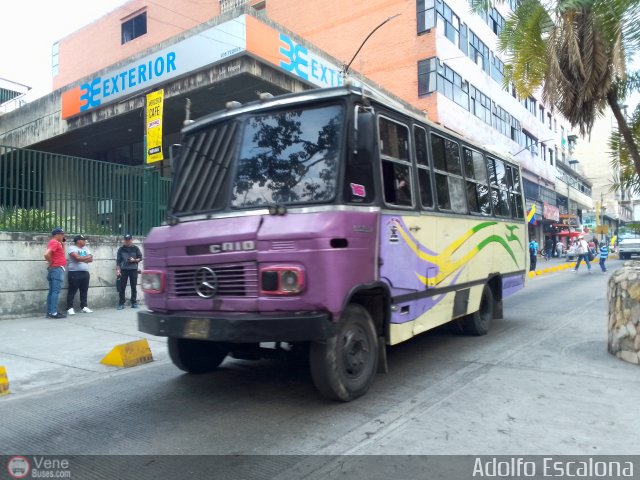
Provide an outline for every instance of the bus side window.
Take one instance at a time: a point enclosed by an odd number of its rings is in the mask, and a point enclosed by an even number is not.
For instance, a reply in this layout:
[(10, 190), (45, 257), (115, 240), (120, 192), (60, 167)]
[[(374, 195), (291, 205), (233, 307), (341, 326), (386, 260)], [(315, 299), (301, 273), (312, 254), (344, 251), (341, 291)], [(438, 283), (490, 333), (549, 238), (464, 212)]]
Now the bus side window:
[(428, 149), (426, 129), (415, 125), (414, 130), (416, 157), (418, 172), (418, 183), (420, 194), (421, 203), (424, 208), (433, 208), (433, 194), (431, 181), (430, 166), (428, 156)]
[(504, 161), (488, 157), (487, 158), (487, 166), (489, 174), (491, 186), (491, 196), (494, 215), (507, 217), (510, 216), (508, 186), (511, 182), (506, 178), (507, 174)]
[(486, 165), (484, 157), (482, 153), (463, 147), (463, 155), (464, 173), (466, 181), (467, 199), (470, 213), (480, 213), (484, 215), (491, 215), (491, 203), (490, 199)]
[(507, 168), (512, 176), (512, 180), (509, 194), (511, 205), (511, 214), (513, 218), (520, 219), (524, 219), (524, 209), (522, 203), (522, 198), (519, 172), (517, 168), (513, 166), (508, 166)]
[(396, 206), (413, 207), (412, 187), (411, 164), (409, 154), (409, 131), (406, 126), (381, 117), (379, 121), (380, 143), (380, 152), (382, 167), (384, 198), (385, 203)]
[(464, 179), (462, 177), (462, 170), (460, 160), (459, 144), (455, 142), (432, 133), (431, 137), (432, 159), (433, 157), (436, 186), (436, 193), (438, 208), (444, 210), (451, 210), (458, 213), (467, 213), (467, 208)]

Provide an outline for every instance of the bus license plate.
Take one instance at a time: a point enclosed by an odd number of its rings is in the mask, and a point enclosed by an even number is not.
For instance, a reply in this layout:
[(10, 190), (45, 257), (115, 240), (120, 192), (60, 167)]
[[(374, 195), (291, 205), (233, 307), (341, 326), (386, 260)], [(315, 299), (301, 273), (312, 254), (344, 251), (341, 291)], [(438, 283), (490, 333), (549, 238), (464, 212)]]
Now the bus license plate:
[(209, 319), (189, 319), (186, 323), (184, 329), (184, 338), (204, 339), (208, 338), (210, 323)]

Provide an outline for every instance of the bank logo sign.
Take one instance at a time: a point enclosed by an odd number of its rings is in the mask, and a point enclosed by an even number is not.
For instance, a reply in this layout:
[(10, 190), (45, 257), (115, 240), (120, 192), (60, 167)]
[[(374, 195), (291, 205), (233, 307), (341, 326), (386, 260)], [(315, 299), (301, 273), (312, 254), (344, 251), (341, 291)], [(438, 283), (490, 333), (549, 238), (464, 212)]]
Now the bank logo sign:
[(73, 116), (127, 97), (135, 93), (149, 88), (208, 65), (245, 50), (245, 25), (242, 17), (226, 22), (184, 39), (168, 47), (118, 68), (113, 69), (90, 79), (80, 85), (62, 94), (62, 118), (66, 119)]
[(126, 98), (137, 92), (153, 89), (176, 77), (182, 76), (245, 51), (301, 79), (319, 87), (335, 87), (343, 84), (340, 65), (327, 60), (286, 34), (249, 15), (244, 15), (186, 38), (166, 48), (117, 68), (105, 72), (62, 94), (62, 118), (66, 119), (112, 102)]

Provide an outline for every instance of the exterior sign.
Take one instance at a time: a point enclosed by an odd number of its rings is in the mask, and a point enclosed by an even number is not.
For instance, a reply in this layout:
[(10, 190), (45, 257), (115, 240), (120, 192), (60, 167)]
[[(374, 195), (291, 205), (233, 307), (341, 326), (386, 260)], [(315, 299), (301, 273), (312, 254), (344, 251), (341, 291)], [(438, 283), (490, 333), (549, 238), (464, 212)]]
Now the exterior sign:
[[(93, 109), (128, 97), (142, 91), (148, 91), (174, 78), (182, 76), (242, 52), (248, 52), (303, 80), (319, 87), (334, 87), (343, 85), (342, 69), (340, 65), (324, 59), (286, 34), (249, 15), (243, 15), (184, 39), (170, 46), (122, 66), (108, 70), (67, 91), (62, 94), (62, 119), (66, 119)], [(373, 87), (366, 87), (395, 105), (399, 103)], [(353, 85), (362, 84), (353, 78)]]
[(552, 220), (556, 222), (560, 221), (560, 217), (559, 208), (551, 205), (547, 203), (544, 203), (543, 208), (543, 217), (546, 219)]
[(298, 43), (286, 34), (282, 33), (252, 17), (246, 15), (247, 33), (247, 51), (252, 53), (302, 79), (320, 87), (335, 87), (343, 84), (341, 68), (317, 55), (304, 46)]
[(208, 29), (121, 67), (113, 69), (89, 79), (81, 85), (62, 94), (62, 118), (65, 119), (126, 97), (142, 90), (148, 90), (152, 87), (245, 50), (245, 27), (244, 16)]
[(165, 90), (161, 89), (146, 95), (146, 163), (151, 163), (163, 160), (162, 135), (163, 102)]

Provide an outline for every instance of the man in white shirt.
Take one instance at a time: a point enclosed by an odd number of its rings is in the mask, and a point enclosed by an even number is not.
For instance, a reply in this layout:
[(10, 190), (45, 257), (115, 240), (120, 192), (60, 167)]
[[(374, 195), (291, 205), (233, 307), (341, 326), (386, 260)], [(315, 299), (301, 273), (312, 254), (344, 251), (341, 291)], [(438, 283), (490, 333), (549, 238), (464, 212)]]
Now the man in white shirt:
[(588, 269), (588, 273), (591, 274), (591, 263), (588, 256), (589, 252), (589, 248), (587, 243), (584, 239), (584, 236), (580, 235), (578, 239), (577, 244), (577, 261), (575, 266), (572, 272), (577, 272), (581, 262), (584, 259)]
[(90, 277), (89, 268), (88, 264), (93, 261), (93, 257), (90, 251), (86, 247), (86, 238), (82, 235), (76, 235), (73, 240), (75, 244), (68, 248), (69, 261), (67, 266), (68, 272), (68, 280), (67, 311), (68, 315), (73, 315), (76, 313), (73, 307), (73, 303), (76, 292), (80, 290), (80, 311), (84, 313), (92, 313), (92, 310), (87, 307), (87, 300)]

